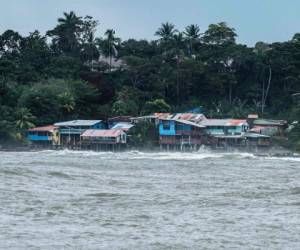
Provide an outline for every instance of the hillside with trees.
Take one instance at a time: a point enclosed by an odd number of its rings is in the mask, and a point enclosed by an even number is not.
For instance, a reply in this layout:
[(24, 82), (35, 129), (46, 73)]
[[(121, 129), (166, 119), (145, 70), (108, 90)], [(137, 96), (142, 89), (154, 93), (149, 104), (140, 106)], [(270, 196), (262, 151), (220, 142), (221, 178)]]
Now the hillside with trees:
[[(0, 35), (0, 141), (16, 141), (21, 139), (27, 129), (33, 126), (48, 124), (58, 121), (80, 118), (94, 119), (104, 119), (116, 115), (141, 115), (153, 112), (183, 112), (202, 105), (206, 117), (227, 117), (244, 118), (250, 113), (257, 113), (262, 117), (269, 117), (294, 121), (300, 119), (300, 103), (299, 99), (300, 87), (300, 33), (295, 34), (289, 41), (269, 44), (258, 41), (253, 48), (236, 42), (237, 35), (234, 28), (229, 27), (226, 23), (210, 24), (207, 30), (201, 30), (197, 24), (191, 24), (183, 30), (177, 30), (174, 24), (166, 22), (154, 31), (156, 39), (151, 41), (134, 39), (122, 40), (112, 28), (103, 32), (103, 37), (96, 37), (97, 29), (101, 31), (101, 24), (91, 16), (80, 17), (71, 11), (58, 19), (55, 27), (43, 34), (35, 30), (27, 36), (21, 36), (17, 31), (7, 30)], [(299, 141), (300, 127), (293, 129), (290, 139), (294, 142)]]

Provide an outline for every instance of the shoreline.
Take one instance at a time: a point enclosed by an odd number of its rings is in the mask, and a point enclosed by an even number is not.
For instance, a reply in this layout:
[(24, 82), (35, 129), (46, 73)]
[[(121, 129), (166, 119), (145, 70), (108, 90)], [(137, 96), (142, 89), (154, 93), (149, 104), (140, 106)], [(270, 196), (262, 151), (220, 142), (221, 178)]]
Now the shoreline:
[(162, 150), (158, 147), (150, 149), (136, 148), (127, 149), (120, 151), (102, 150), (96, 151), (98, 150), (71, 149), (72, 148), (56, 148), (44, 147), (34, 148), (26, 146), (12, 147), (4, 147), (0, 147), (0, 152), (35, 152), (48, 151), (46, 150), (53, 151), (72, 151), (85, 152), (89, 151), (94, 152), (107, 152), (118, 153), (131, 152), (135, 151), (145, 153), (183, 153), (181, 154), (188, 153), (208, 153), (206, 152), (213, 153), (248, 153), (252, 154), (256, 156), (266, 157), (300, 157), (300, 155), (295, 151), (289, 150), (281, 147), (281, 148), (275, 146), (270, 148), (261, 150), (247, 149), (234, 148), (226, 149), (217, 149), (206, 147), (197, 151), (187, 151), (173, 150), (165, 151), (167, 150)]

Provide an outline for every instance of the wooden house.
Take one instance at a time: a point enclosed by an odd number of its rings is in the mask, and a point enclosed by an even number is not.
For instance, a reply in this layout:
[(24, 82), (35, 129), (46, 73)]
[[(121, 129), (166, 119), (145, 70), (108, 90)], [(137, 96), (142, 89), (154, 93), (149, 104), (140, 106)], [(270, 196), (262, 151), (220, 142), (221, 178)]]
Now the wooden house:
[(242, 135), (245, 133), (249, 130), (249, 126), (247, 122), (247, 120), (233, 119), (205, 119), (200, 122), (201, 125), (205, 126), (205, 132), (210, 135), (214, 138), (213, 145), (213, 146), (217, 147), (238, 146), (245, 146), (246, 138)]
[(233, 119), (206, 119), (199, 123), (204, 126), (205, 126), (205, 131), (209, 134), (217, 136), (220, 135), (240, 135), (245, 132), (249, 130), (249, 126), (247, 122), (247, 120)]
[(85, 131), (89, 129), (96, 129), (94, 130), (101, 129), (105, 129), (106, 125), (100, 120), (72, 120), (74, 121), (61, 122), (53, 124), (58, 128), (60, 136), (60, 145), (67, 146), (77, 146), (80, 141), (80, 135)]
[(185, 147), (193, 148), (197, 148), (202, 145), (206, 143), (207, 138), (206, 134), (204, 130), (205, 126), (192, 122), (185, 120), (161, 119), (159, 121), (159, 143), (161, 148), (174, 149), (182, 149)]
[(245, 133), (244, 136), (246, 139), (246, 145), (249, 147), (269, 147), (271, 145), (270, 136), (253, 133)]
[(57, 126), (49, 125), (47, 126), (37, 127), (29, 129), (28, 128), (27, 134), (27, 138), (31, 143), (36, 145), (43, 146), (55, 145), (59, 143), (59, 139), (58, 128)]
[(270, 136), (284, 136), (284, 132), (288, 125), (287, 121), (283, 120), (279, 120), (261, 119), (257, 119), (253, 121), (253, 126), (252, 131), (258, 133)]
[(101, 149), (121, 149), (121, 147), (126, 145), (127, 141), (127, 136), (125, 132), (123, 130), (117, 129), (102, 130), (102, 129), (98, 130), (94, 129), (88, 129), (80, 136), (81, 138), (81, 144), (83, 148), (96, 149), (100, 150)]

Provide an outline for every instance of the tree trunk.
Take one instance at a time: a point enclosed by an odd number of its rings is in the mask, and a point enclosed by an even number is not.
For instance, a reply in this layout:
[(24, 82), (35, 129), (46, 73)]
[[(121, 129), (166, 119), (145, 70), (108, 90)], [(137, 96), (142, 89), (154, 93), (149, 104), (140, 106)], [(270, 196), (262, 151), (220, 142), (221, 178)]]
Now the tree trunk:
[(229, 86), (229, 103), (232, 104), (232, 84), (230, 81)]
[(109, 44), (109, 70), (111, 74), (112, 62), (112, 57), (111, 46), (112, 48), (110, 41)]
[(179, 76), (179, 58), (177, 58), (177, 63), (176, 67), (177, 65), (176, 69), (177, 73), (176, 71), (176, 84), (177, 100), (177, 107), (179, 104), (179, 97), (180, 91), (179, 87), (180, 89)]
[(261, 111), (263, 115), (264, 112), (264, 103), (265, 89), (265, 81), (263, 78), (262, 89), (262, 96), (261, 107)]
[(262, 113), (263, 115), (265, 105), (269, 92), (269, 91), (271, 84), (272, 76), (272, 72), (271, 65), (269, 65), (269, 75), (267, 89), (266, 88), (265, 94), (262, 105)]

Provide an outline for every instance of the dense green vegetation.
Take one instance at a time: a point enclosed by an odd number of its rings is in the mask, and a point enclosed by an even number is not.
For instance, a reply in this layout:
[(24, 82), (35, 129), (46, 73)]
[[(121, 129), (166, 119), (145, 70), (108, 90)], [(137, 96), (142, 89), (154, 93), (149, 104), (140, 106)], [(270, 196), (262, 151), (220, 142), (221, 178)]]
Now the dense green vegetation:
[[(96, 37), (96, 30), (100, 24), (90, 16), (79, 17), (73, 12), (63, 14), (55, 27), (44, 35), (35, 31), (24, 37), (16, 31), (8, 30), (0, 35), (0, 140), (20, 139), (27, 128), (36, 125), (50, 124), (56, 121), (77, 118), (105, 118), (115, 115), (138, 115), (156, 111), (169, 111), (182, 112), (202, 105), (206, 115), (216, 117), (244, 117), (250, 112), (256, 112), (261, 116), (292, 120), (299, 120), (300, 108), (292, 94), (300, 92), (300, 34), (296, 34), (288, 41), (269, 44), (259, 42), (253, 47), (236, 43), (236, 31), (225, 23), (211, 24), (206, 31), (200, 30), (198, 25), (191, 24), (182, 31), (178, 31), (172, 23), (164, 23), (154, 32), (157, 39), (152, 41), (130, 39), (123, 42), (112, 29), (105, 31), (103, 37)], [(293, 141), (299, 140), (299, 133), (293, 132)]]

